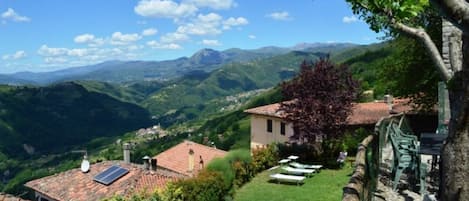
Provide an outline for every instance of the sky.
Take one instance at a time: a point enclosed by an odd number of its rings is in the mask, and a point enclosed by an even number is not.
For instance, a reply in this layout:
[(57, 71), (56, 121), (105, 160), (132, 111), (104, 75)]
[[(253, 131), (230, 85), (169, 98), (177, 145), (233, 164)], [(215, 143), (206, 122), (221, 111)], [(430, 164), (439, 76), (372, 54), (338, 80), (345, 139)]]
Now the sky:
[(39, 72), (50, 71), (71, 67), (94, 64), (110, 60), (141, 60), (156, 61), (174, 59), (184, 56), (190, 56), (198, 50), (205, 48), (223, 50), (231, 48), (254, 49), (266, 46), (292, 47), (296, 44), (306, 42), (310, 43), (317, 42), (329, 43), (334, 42), (346, 42), (364, 44), (380, 42), (379, 37), (383, 35), (375, 33), (369, 29), (368, 25), (355, 16), (344, 0), (171, 0), (0, 0), (0, 73), (11, 73), (23, 71)]

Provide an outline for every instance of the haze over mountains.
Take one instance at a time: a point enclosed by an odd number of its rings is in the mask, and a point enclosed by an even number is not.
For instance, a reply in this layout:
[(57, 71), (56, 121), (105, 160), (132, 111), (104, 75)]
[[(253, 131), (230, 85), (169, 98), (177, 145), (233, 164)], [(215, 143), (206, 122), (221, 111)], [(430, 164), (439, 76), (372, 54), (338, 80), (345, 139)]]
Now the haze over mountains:
[(167, 80), (182, 76), (192, 71), (200, 71), (209, 72), (220, 67), (225, 64), (232, 63), (242, 63), (256, 59), (262, 59), (293, 51), (320, 52), (331, 52), (355, 47), (359, 45), (348, 43), (301, 43), (291, 47), (285, 48), (272, 46), (251, 50), (246, 50), (235, 48), (228, 49), (223, 51), (218, 51), (211, 49), (202, 49), (195, 53), (190, 57), (182, 57), (174, 60), (156, 61), (109, 61), (93, 65), (74, 67), (56, 71), (48, 72), (20, 72), (12, 74), (0, 74), (0, 83), (7, 84), (24, 84), (43, 85), (56, 82), (76, 80), (89, 80), (120, 83), (138, 81)]

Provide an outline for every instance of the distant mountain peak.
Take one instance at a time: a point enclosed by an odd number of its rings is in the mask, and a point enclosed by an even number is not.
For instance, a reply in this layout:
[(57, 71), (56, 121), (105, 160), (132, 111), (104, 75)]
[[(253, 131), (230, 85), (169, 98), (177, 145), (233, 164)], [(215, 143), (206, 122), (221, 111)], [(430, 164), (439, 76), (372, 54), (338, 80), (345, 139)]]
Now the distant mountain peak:
[(198, 51), (193, 55), (190, 58), (191, 62), (197, 64), (208, 65), (219, 64), (223, 62), (224, 57), (222, 53), (213, 49), (205, 48)]

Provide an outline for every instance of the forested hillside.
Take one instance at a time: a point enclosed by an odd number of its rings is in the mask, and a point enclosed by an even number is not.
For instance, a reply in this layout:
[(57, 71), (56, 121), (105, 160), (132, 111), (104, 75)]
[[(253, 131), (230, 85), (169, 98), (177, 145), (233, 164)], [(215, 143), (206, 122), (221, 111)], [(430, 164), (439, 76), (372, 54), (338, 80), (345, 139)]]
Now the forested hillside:
[(99, 138), (113, 137), (120, 136), (126, 132), (151, 125), (150, 116), (146, 110), (133, 104), (122, 102), (103, 94), (89, 91), (76, 83), (63, 83), (45, 87), (20, 87), (0, 86), (0, 174), (0, 181), (7, 181), (15, 177), (17, 173), (37, 165), (35, 160), (43, 156), (67, 153), (75, 149), (87, 149), (84, 145)]

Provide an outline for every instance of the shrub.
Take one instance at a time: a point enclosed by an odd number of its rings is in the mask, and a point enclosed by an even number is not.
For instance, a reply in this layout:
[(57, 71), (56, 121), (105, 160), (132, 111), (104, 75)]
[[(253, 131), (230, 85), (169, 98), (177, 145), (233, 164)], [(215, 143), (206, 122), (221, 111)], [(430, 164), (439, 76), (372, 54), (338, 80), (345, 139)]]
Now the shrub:
[(114, 196), (110, 198), (105, 199), (102, 201), (168, 201), (162, 199), (159, 191), (155, 191), (150, 193), (145, 190), (142, 191), (134, 193), (129, 197), (125, 197), (118, 195)]
[[(182, 200), (187, 201), (217, 201), (222, 200), (226, 193), (226, 188), (222, 178), (223, 176), (218, 172), (208, 170), (204, 170), (199, 173), (197, 177), (192, 178), (176, 182), (172, 188), (175, 191), (171, 192), (166, 192), (166, 195), (171, 195), (164, 198), (170, 201)], [(166, 191), (171, 190), (170, 188)]]
[(291, 155), (294, 155), (299, 156), (299, 161), (305, 163), (310, 164), (314, 162), (322, 163), (323, 162), (323, 158), (321, 154), (319, 154), (323, 152), (320, 144), (295, 144), (289, 145), (283, 144), (279, 144), (278, 146), (279, 154), (280, 158), (286, 158)]
[(239, 187), (250, 180), (254, 175), (254, 173), (252, 163), (252, 158), (250, 154), (250, 151), (245, 149), (238, 149), (240, 150), (235, 150), (231, 151), (225, 156), (225, 160), (228, 160), (231, 165), (233, 171), (235, 176), (233, 183), (235, 187)]
[(254, 173), (257, 173), (274, 166), (276, 165), (279, 158), (277, 147), (275, 144), (271, 144), (273, 145), (268, 145), (264, 148), (261, 148), (253, 150), (252, 162)]

